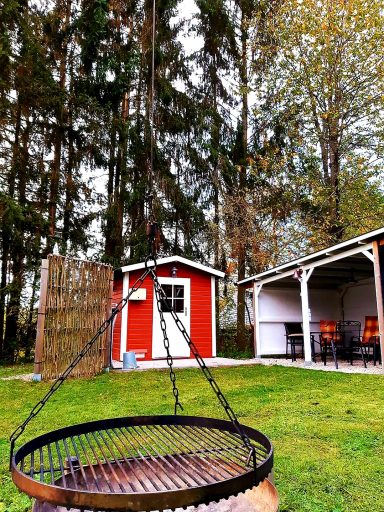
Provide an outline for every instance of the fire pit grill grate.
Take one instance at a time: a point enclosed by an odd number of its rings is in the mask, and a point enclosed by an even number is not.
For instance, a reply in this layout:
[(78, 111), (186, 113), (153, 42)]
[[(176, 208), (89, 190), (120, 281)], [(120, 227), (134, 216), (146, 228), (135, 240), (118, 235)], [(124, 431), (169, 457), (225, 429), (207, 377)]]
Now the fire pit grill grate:
[(152, 510), (191, 505), (236, 494), (261, 482), (272, 470), (272, 448), (268, 439), (256, 430), (243, 426), (255, 450), (256, 458), (256, 472), (249, 458), (249, 449), (234, 428), (231, 422), (216, 419), (184, 416), (144, 416), (102, 420), (69, 427), (45, 434), (27, 443), (18, 450), (12, 461), (12, 472), (15, 483), (31, 496), (55, 504), (94, 508), (101, 510)]
[[(271, 473), (273, 462), (273, 449), (267, 437), (258, 431), (240, 424), (236, 416), (174, 310), (170, 311), (175, 322), (230, 421), (190, 416), (176, 416), (177, 409), (182, 407), (179, 400), (165, 323), (161, 310), (161, 301), (166, 299), (156, 274), (146, 260), (146, 270), (137, 280), (127, 296), (121, 300), (110, 316), (101, 326), (59, 378), (52, 385), (44, 397), (34, 406), (26, 420), (10, 436), (11, 445), (10, 464), (13, 481), (20, 490), (37, 499), (44, 509), (47, 504), (80, 510), (132, 512), (171, 509), (215, 501), (232, 496), (258, 485)], [(15, 443), (31, 420), (40, 412), (52, 395), (56, 392), (99, 337), (113, 322), (113, 318), (124, 308), (134, 290), (140, 288), (147, 276), (152, 277), (159, 312), (175, 401), (175, 416), (145, 416), (107, 419), (68, 427), (45, 434), (25, 444), (14, 454)]]

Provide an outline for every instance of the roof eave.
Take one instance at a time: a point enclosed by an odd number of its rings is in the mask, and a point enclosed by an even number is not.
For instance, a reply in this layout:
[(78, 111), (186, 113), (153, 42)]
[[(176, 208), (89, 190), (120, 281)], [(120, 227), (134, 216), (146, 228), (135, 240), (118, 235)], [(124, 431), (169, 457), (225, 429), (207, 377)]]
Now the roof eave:
[(342, 254), (346, 249), (356, 245), (356, 246), (364, 244), (374, 240), (380, 235), (384, 235), (384, 227), (346, 241), (316, 252), (291, 261), (263, 272), (252, 276), (237, 282), (238, 287), (239, 286), (250, 284), (256, 281), (261, 281), (265, 278), (271, 277), (271, 275), (283, 272), (289, 272), (290, 270), (294, 271), (297, 266), (302, 266), (309, 263), (312, 260), (322, 259), (322, 257), (327, 257), (331, 253), (339, 252), (337, 254)]
[[(168, 257), (162, 258), (156, 261), (156, 264), (160, 266), (165, 264), (170, 263), (178, 262), (210, 274), (216, 277), (223, 278), (225, 275), (225, 273), (212, 268), (202, 264), (192, 261), (180, 256), (172, 256)], [(141, 269), (145, 269), (146, 263), (144, 262), (139, 263), (125, 266), (121, 268), (122, 273), (130, 272)], [(148, 266), (154, 266), (154, 261), (150, 260), (152, 261), (148, 261)]]

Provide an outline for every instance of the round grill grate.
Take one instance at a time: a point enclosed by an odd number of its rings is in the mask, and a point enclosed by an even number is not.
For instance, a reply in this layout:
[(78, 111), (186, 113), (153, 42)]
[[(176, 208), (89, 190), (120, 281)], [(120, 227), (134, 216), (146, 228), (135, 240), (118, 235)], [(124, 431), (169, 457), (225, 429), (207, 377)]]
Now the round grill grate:
[(182, 416), (146, 416), (109, 419), (72, 426), (45, 434), (27, 443), (18, 450), (12, 461), (12, 476), (16, 485), (30, 496), (55, 505), (84, 509), (126, 511), (174, 509), (181, 506), (194, 505), (235, 495), (261, 482), (271, 472), (273, 461), (273, 451), (269, 439), (257, 430), (242, 426), (256, 452), (256, 469), (250, 459), (249, 449), (230, 421), (207, 418)]

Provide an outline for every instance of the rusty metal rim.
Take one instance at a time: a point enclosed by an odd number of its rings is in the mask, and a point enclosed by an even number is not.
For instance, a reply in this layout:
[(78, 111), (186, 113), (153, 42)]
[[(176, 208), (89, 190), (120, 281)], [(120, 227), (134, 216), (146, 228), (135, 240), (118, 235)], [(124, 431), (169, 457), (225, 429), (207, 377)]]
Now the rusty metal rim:
[[(240, 510), (247, 512), (278, 512), (279, 508), (279, 497), (276, 488), (267, 478), (257, 486), (235, 497), (233, 496), (229, 497), (224, 509), (228, 512), (234, 512)], [(36, 500), (32, 508), (32, 512), (67, 512), (64, 508), (60, 507)], [(215, 505), (210, 504), (210, 510), (219, 512), (223, 510), (224, 508), (220, 501)], [(197, 512), (202, 509), (195, 507), (191, 512)], [(80, 509), (71, 509), (71, 512), (81, 512)]]
[(100, 420), (67, 427), (44, 434), (28, 442), (19, 449), (12, 459), (12, 478), (18, 488), (34, 498), (57, 505), (104, 510), (127, 511), (135, 511), (174, 508), (205, 503), (238, 494), (253, 486), (258, 484), (265, 479), (272, 469), (273, 463), (273, 448), (268, 438), (260, 432), (247, 426), (242, 427), (247, 436), (262, 446), (266, 452), (265, 458), (258, 465), (255, 472), (252, 467), (239, 476), (223, 480), (219, 482), (185, 489), (138, 493), (110, 493), (67, 489), (35, 480), (21, 471), (18, 467), (20, 461), (35, 450), (51, 442), (63, 439), (70, 436), (107, 428), (147, 425), (181, 425), (194, 426), (217, 429), (237, 434), (235, 427), (231, 422), (224, 420), (191, 416), (136, 416)]

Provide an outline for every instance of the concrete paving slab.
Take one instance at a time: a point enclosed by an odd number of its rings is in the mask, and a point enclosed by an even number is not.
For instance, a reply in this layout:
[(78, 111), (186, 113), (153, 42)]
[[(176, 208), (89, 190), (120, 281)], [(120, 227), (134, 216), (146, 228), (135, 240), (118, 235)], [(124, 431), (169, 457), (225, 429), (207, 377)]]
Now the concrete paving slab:
[[(361, 361), (356, 361), (352, 366), (349, 362), (339, 361), (339, 367), (337, 370), (332, 361), (325, 365), (320, 361), (313, 363), (309, 366), (305, 365), (303, 360), (298, 360), (293, 363), (290, 359), (280, 358), (264, 358), (238, 359), (219, 357), (215, 358), (204, 358), (205, 364), (209, 367), (225, 367), (251, 365), (263, 365), (267, 366), (276, 365), (287, 367), (295, 367), (308, 370), (331, 371), (337, 371), (341, 373), (350, 373), (373, 374), (384, 375), (383, 367), (379, 365), (374, 366), (371, 361), (365, 369)], [(167, 369), (168, 365), (165, 359), (160, 360), (146, 361), (137, 360), (138, 368), (123, 370), (123, 363), (118, 361), (113, 361), (113, 369), (117, 371), (122, 371), (126, 372), (133, 371), (140, 371), (152, 369)], [(194, 359), (174, 359), (173, 368), (197, 368), (199, 363)]]

